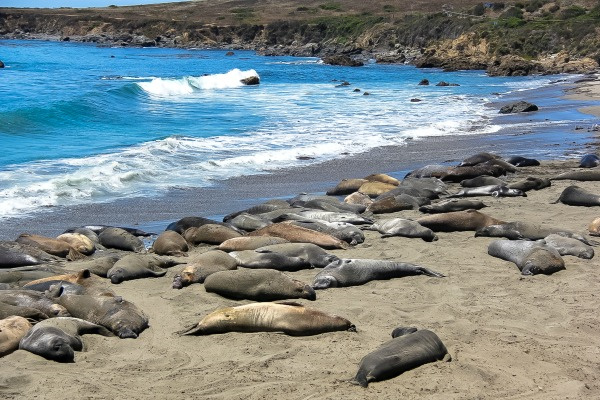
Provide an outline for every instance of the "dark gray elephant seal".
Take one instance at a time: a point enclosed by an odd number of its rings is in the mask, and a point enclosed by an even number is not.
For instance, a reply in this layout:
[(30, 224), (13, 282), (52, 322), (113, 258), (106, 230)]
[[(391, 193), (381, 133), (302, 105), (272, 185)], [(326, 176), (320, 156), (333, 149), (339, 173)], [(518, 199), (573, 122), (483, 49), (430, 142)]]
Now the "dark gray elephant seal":
[(382, 234), (382, 237), (392, 237), (397, 236), (411, 238), (420, 238), (428, 242), (435, 241), (439, 239), (432, 230), (421, 225), (418, 222), (401, 218), (393, 218), (378, 221), (368, 228), (370, 230), (375, 230)]
[(486, 196), (499, 197), (519, 197), (517, 196), (527, 197), (526, 193), (520, 190), (516, 189), (511, 189), (504, 185), (487, 185), (489, 186), (471, 187), (466, 187), (460, 190), (458, 193), (448, 196), (449, 198), (464, 197)]
[(300, 298), (310, 300), (316, 300), (316, 295), (314, 289), (308, 285), (289, 276), (277, 270), (265, 269), (240, 269), (236, 270), (224, 271), (217, 272), (207, 277), (204, 282), (204, 286), (207, 292), (212, 292), (228, 298), (239, 300), (244, 299), (256, 301), (270, 301)]
[[(25, 318), (31, 321), (40, 321), (54, 316), (55, 315), (49, 316), (43, 312), (38, 309), (30, 307), (9, 304), (0, 302), (0, 319), (8, 318), (12, 316), (16, 316), (20, 317)], [(69, 315), (68, 314), (65, 309), (65, 315)], [(5, 291), (1, 290), (0, 292)]]
[(586, 154), (581, 158), (579, 166), (581, 168), (591, 168), (596, 167), (600, 165), (600, 157), (597, 156), (599, 155), (593, 154)]
[(358, 371), (351, 383), (365, 387), (371, 382), (389, 379), (425, 364), (437, 361), (450, 361), (451, 357), (445, 346), (436, 334), (428, 330), (422, 330), (418, 331), (414, 328), (397, 328), (392, 335), (393, 339), (383, 344), (376, 350), (365, 356), (360, 362)]
[(549, 235), (554, 234), (576, 239), (588, 245), (594, 245), (592, 242), (580, 234), (556, 228), (547, 228), (540, 225), (525, 223), (517, 221), (508, 223), (487, 226), (477, 230), (475, 233), (475, 237), (502, 237), (514, 240), (526, 239), (533, 240), (538, 240), (543, 239)]
[(527, 177), (526, 179), (513, 183), (509, 184), (508, 187), (512, 189), (516, 189), (520, 190), (524, 192), (532, 190), (540, 190), (547, 187), (551, 187), (551, 183), (550, 179), (544, 178), (531, 177)]
[(126, 251), (131, 251), (141, 253), (145, 253), (146, 249), (142, 240), (138, 237), (121, 228), (109, 227), (102, 231), (99, 236), (100, 243), (107, 248), (113, 248)]
[(296, 271), (304, 269), (314, 268), (309, 262), (304, 259), (297, 257), (291, 257), (280, 253), (267, 251), (245, 250), (246, 251), (232, 252), (228, 254), (235, 259), (240, 267), (256, 269), (273, 269), (281, 271)]
[(61, 362), (74, 362), (74, 351), (82, 351), (84, 346), (80, 335), (87, 334), (97, 334), (105, 336), (114, 336), (111, 331), (102, 326), (78, 318), (66, 317), (59, 317), (45, 320), (36, 324), (21, 340), (19, 344), (19, 349), (25, 350), (50, 360)]
[(191, 216), (192, 217), (184, 217), (177, 221), (173, 222), (167, 226), (166, 230), (172, 230), (182, 235), (188, 229), (194, 227), (199, 227), (203, 225), (210, 224), (215, 224), (225, 226), (230, 226), (225, 223), (218, 222), (207, 218)]
[(394, 196), (389, 196), (376, 199), (367, 207), (367, 211), (371, 212), (375, 214), (391, 213), (399, 211), (416, 209), (422, 205), (431, 203), (429, 199), (424, 197), (416, 197), (406, 194), (401, 194)]
[(462, 161), (459, 165), (460, 166), (472, 166), (486, 162), (491, 160), (498, 159), (501, 157), (497, 155), (492, 153), (486, 152), (481, 152), (474, 155), (468, 157)]
[(566, 255), (571, 255), (579, 258), (590, 259), (594, 257), (594, 250), (592, 246), (587, 245), (576, 239), (570, 238), (555, 234), (551, 234), (543, 239), (545, 244), (557, 250), (561, 256)]
[[(291, 208), (288, 202), (284, 200), (274, 199), (261, 204), (239, 211), (234, 212), (227, 215), (223, 218), (223, 222), (227, 223), (229, 221), (239, 215), (243, 213), (254, 215), (274, 211), (278, 209), (289, 209)], [(188, 225), (184, 230), (195, 225)], [(205, 222), (207, 223), (215, 223), (211, 220), (207, 220), (212, 222)], [(190, 217), (193, 218), (199, 218), (197, 217)]]
[(330, 264), (331, 262), (339, 259), (338, 257), (326, 251), (317, 245), (310, 243), (286, 243), (282, 244), (270, 245), (256, 249), (257, 252), (273, 252), (282, 254), (291, 257), (297, 257), (305, 260), (316, 268), (322, 268)]
[(429, 213), (433, 214), (438, 213), (443, 213), (460, 211), (464, 211), (469, 209), (478, 210), (487, 207), (482, 201), (478, 200), (452, 199), (448, 199), (429, 205), (425, 205), (419, 208), (419, 212), (420, 211), (424, 213)]
[[(13, 289), (11, 290), (4, 290), (0, 291), (0, 303), (7, 304), (13, 306), (39, 310), (48, 317), (67, 316), (65, 317), (71, 316), (67, 309), (59, 304), (57, 304), (51, 299), (47, 298), (44, 294), (34, 290), (18, 289)], [(23, 315), (19, 314), (14, 314), (17, 315)]]
[(577, 186), (572, 185), (564, 189), (559, 198), (554, 203), (560, 202), (567, 205), (576, 206), (582, 206), (587, 207), (600, 206), (600, 195), (597, 195)]
[(263, 228), (272, 223), (261, 218), (259, 216), (245, 213), (242, 213), (233, 218), (227, 221), (228, 223), (239, 229), (246, 231), (252, 231)]
[(405, 175), (405, 179), (408, 178), (440, 178), (446, 175), (452, 167), (443, 165), (436, 164), (434, 165), (427, 165), (423, 167), (417, 169), (410, 172)]
[(176, 256), (187, 256), (187, 252), (189, 249), (188, 244), (184, 237), (174, 231), (168, 230), (161, 233), (154, 242), (152, 246), (152, 250), (155, 254), (159, 255)]
[(486, 226), (500, 224), (505, 222), (475, 210), (467, 210), (461, 211), (435, 214), (417, 219), (417, 222), (426, 227), (436, 232), (471, 231), (469, 230), (476, 231)]
[(107, 278), (109, 278), (113, 284), (117, 284), (127, 280), (140, 279), (150, 277), (159, 277), (164, 276), (167, 272), (165, 268), (180, 264), (180, 262), (167, 258), (151, 255), (132, 254), (124, 257), (117, 261), (107, 273)]
[(331, 287), (343, 287), (360, 285), (375, 280), (384, 280), (408, 276), (423, 275), (434, 277), (444, 277), (444, 275), (421, 266), (413, 264), (398, 262), (381, 260), (361, 259), (341, 259), (333, 262), (316, 275), (312, 285), (314, 289), (325, 289)]
[(517, 167), (521, 167), (538, 166), (541, 164), (538, 160), (524, 157), (520, 156), (510, 156), (510, 157), (503, 159), (507, 162)]
[(68, 264), (69, 270), (78, 271), (85, 270), (89, 270), (93, 274), (106, 278), (107, 277), (107, 273), (114, 265), (120, 258), (116, 256), (104, 256), (106, 257), (101, 257), (90, 260), (73, 262)]
[(148, 327), (148, 317), (132, 303), (125, 300), (122, 297), (66, 294), (61, 286), (57, 286), (50, 291), (46, 292), (46, 296), (53, 299), (59, 304), (66, 308), (73, 317), (80, 318), (93, 323), (104, 326), (120, 338), (137, 338), (140, 333)]
[(470, 179), (466, 179), (460, 182), (461, 187), (471, 187), (469, 188), (475, 187), (495, 185), (506, 185), (505, 181), (499, 178), (491, 176), (480, 176)]
[(0, 269), (0, 283), (4, 283), (19, 289), (25, 284), (32, 281), (57, 275), (64, 272), (64, 269), (54, 268), (29, 266), (27, 267), (18, 267), (4, 270)]
[(213, 250), (201, 254), (193, 258), (181, 272), (175, 275), (172, 286), (175, 289), (181, 289), (186, 286), (196, 283), (203, 283), (204, 281), (209, 275), (220, 271), (236, 269), (238, 264), (236, 260), (227, 253), (220, 250)]
[(306, 208), (335, 212), (349, 212), (359, 214), (365, 212), (366, 206), (359, 204), (352, 204), (339, 201), (336, 197), (330, 197), (332, 198), (320, 199), (314, 199), (303, 203), (303, 207)]
[(515, 263), (523, 275), (550, 274), (565, 269), (564, 261), (557, 250), (544, 244), (532, 241), (518, 240), (493, 240), (488, 247), (488, 254), (501, 259)]
[(25, 244), (21, 244), (13, 241), (0, 241), (0, 268), (12, 268), (17, 267), (37, 265), (45, 263), (58, 261), (60, 258), (49, 254), (36, 247)]
[(558, 175), (550, 179), (552, 180), (565, 180), (588, 181), (600, 181), (600, 169), (589, 169), (587, 170), (569, 171)]
[(483, 175), (488, 175), (498, 177), (506, 174), (506, 170), (504, 167), (487, 162), (485, 163), (479, 164), (472, 166), (460, 166), (449, 169), (447, 173), (439, 178), (445, 182), (460, 182), (466, 179), (474, 178)]

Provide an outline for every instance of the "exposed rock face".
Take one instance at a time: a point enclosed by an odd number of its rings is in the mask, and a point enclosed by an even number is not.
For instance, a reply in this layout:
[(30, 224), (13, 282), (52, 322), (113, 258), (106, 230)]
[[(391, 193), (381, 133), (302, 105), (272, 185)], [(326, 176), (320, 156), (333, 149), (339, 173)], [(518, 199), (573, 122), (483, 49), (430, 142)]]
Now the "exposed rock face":
[(260, 80), (258, 76), (252, 76), (239, 80), (245, 85), (258, 85), (260, 82)]
[(427, 79), (422, 79), (419, 83), (418, 85), (422, 86), (426, 86), (429, 85), (429, 80)]
[(334, 55), (328, 56), (322, 59), (325, 64), (333, 65), (346, 66), (354, 67), (363, 66), (364, 64), (361, 60), (356, 60), (345, 54), (338, 54)]
[(537, 111), (538, 107), (534, 104), (524, 101), (520, 101), (515, 103), (503, 106), (498, 113), (505, 114), (513, 113), (528, 112)]

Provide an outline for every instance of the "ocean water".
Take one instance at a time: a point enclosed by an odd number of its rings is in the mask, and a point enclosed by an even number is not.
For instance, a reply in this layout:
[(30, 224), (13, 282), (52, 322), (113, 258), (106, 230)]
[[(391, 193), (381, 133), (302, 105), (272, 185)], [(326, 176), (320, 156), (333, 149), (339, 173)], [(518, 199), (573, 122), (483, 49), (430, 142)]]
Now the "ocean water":
[[(0, 71), (0, 134), (0, 219), (27, 216), (50, 207), (114, 201), (118, 199), (158, 195), (174, 188), (208, 187), (226, 178), (260, 173), (357, 154), (380, 146), (401, 145), (407, 140), (444, 135), (489, 134), (498, 130), (497, 109), (485, 105), (522, 91), (545, 87), (561, 77), (488, 77), (481, 71), (444, 73), (438, 70), (420, 70), (410, 66), (369, 64), (359, 69), (325, 65), (316, 58), (263, 57), (249, 51), (237, 51), (229, 57), (224, 50), (136, 48), (104, 48), (74, 43), (0, 40), (0, 57), (8, 67)], [(531, 127), (546, 124), (547, 120), (515, 120), (515, 126)], [(244, 86), (239, 79), (255, 75), (260, 77), (260, 86)], [(571, 122), (573, 114), (557, 112), (554, 123)], [(434, 86), (439, 81), (455, 83), (460, 86)], [(424, 77), (431, 82), (431, 86), (417, 86)]]

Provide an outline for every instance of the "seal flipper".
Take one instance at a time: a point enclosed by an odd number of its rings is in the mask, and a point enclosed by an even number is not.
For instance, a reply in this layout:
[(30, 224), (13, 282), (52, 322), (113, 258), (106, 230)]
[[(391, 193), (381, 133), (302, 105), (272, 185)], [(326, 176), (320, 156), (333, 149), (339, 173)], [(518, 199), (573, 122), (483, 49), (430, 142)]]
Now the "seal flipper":
[(414, 327), (398, 327), (393, 330), (391, 334), (392, 338), (394, 338), (406, 335), (411, 334), (417, 331), (418, 329)]
[(446, 277), (445, 275), (434, 271), (424, 267), (417, 267), (417, 271), (421, 274), (433, 277), (440, 277), (438, 278)]
[(195, 324), (191, 326), (182, 330), (176, 332), (174, 333), (180, 336), (193, 335), (197, 335), (202, 334), (202, 328), (198, 325), (200, 324)]

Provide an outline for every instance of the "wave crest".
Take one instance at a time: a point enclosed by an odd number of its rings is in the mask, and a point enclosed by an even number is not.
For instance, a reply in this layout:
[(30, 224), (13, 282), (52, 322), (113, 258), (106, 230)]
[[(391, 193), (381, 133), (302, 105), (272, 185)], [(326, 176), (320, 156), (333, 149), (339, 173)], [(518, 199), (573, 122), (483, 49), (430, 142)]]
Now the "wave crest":
[(243, 71), (239, 69), (234, 69), (226, 73), (200, 76), (197, 77), (191, 76), (175, 79), (154, 78), (148, 82), (137, 82), (136, 84), (147, 93), (151, 95), (165, 97), (190, 95), (199, 90), (209, 90), (234, 88), (244, 86), (241, 80), (253, 77), (260, 77), (254, 69)]

